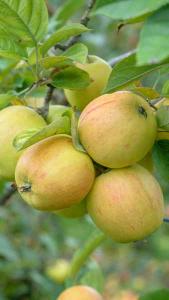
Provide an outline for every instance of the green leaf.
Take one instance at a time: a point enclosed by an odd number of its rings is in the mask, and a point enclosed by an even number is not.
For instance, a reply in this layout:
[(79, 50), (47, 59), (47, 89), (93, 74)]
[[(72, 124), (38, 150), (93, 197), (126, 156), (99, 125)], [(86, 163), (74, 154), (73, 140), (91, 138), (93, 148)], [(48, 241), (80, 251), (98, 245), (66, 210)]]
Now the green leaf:
[(138, 65), (143, 65), (147, 64), (158, 63), (169, 57), (169, 38), (168, 40), (169, 32), (169, 6), (166, 6), (148, 18), (147, 22), (144, 25), (142, 30), (138, 47), (137, 58)]
[[(9, 52), (9, 47), (10, 41), (12, 41), (14, 49), (14, 44), (19, 45), (31, 47), (36, 45), (38, 41), (43, 38), (47, 31), (48, 19), (47, 8), (44, 0), (35, 0), (37, 1), (29, 0), (0, 0), (0, 35), (3, 40), (3, 46), (6, 44), (7, 52)], [(4, 40), (6, 36), (6, 41)], [(5, 50), (3, 47), (3, 51)]]
[(21, 133), (15, 137), (13, 141), (13, 145), (16, 149), (18, 151), (22, 150), (46, 138), (54, 135), (61, 134), (70, 134), (70, 119), (66, 116), (61, 117), (57, 116), (55, 120), (47, 126), (40, 130), (36, 129), (27, 130)]
[(96, 2), (94, 8), (95, 10), (99, 8), (100, 7), (107, 5), (110, 3), (116, 2), (116, 0), (96, 0)]
[(115, 65), (115, 66), (112, 70), (106, 89), (104, 90), (105, 94), (107, 92), (112, 92), (122, 88), (140, 78), (149, 73), (166, 65), (169, 65), (168, 63), (154, 65), (144, 66), (137, 66), (136, 63), (136, 58), (135, 54), (133, 54), (128, 57), (122, 60), (122, 61)]
[(82, 0), (77, 0), (79, 1), (71, 0), (67, 0), (66, 2), (61, 4), (61, 6), (57, 9), (56, 13), (53, 18), (54, 19), (58, 22), (61, 23), (65, 23), (68, 19), (69, 21), (70, 17), (76, 13), (84, 3), (86, 1)]
[(168, 300), (169, 298), (169, 290), (167, 289), (160, 289), (162, 290), (158, 290), (150, 292), (140, 297), (139, 296), (139, 300)]
[(59, 42), (63, 40), (65, 40), (73, 36), (75, 36), (81, 34), (81, 33), (89, 31), (89, 29), (81, 24), (77, 23), (73, 23), (69, 25), (66, 25), (58, 30), (49, 37), (44, 43), (41, 47), (41, 52), (43, 55), (51, 48)]
[(169, 80), (167, 80), (164, 84), (162, 88), (161, 94), (163, 95), (161, 96), (169, 97)]
[(87, 72), (84, 71), (74, 66), (72, 66), (62, 70), (53, 77), (52, 80), (51, 84), (58, 88), (62, 88), (74, 90), (82, 89), (88, 86), (91, 82), (90, 78)]
[(157, 169), (157, 174), (161, 180), (168, 182), (169, 180), (169, 141), (167, 140), (160, 140), (154, 144), (152, 155), (153, 153), (153, 161), (156, 171)]
[(125, 0), (121, 1), (117, 0), (112, 3), (104, 6), (102, 6), (92, 13), (95, 15), (104, 15), (112, 18), (113, 20), (118, 21), (125, 21), (134, 19), (139, 17), (144, 16), (152, 12), (169, 3), (169, 0), (148, 0), (150, 1), (145, 0), (141, 0), (137, 1), (133, 0)]
[(73, 60), (74, 61), (80, 62), (81, 63), (85, 63), (87, 58), (88, 53), (88, 49), (87, 46), (81, 43), (77, 43), (64, 52), (64, 56), (66, 56)]
[(66, 67), (73, 64), (72, 60), (69, 58), (65, 56), (52, 56), (50, 57), (46, 57), (43, 59), (41, 59), (39, 63), (46, 69), (55, 68), (61, 68)]
[(130, 90), (140, 95), (146, 99), (147, 101), (152, 100), (156, 98), (159, 98), (160, 96), (160, 95), (157, 91), (152, 88), (148, 87), (141, 87), (143, 86), (139, 87), (131, 88)]
[(169, 106), (166, 106), (164, 105), (162, 106), (158, 109), (156, 114), (158, 125), (158, 127), (163, 128), (161, 129), (169, 130)]
[(79, 115), (78, 111), (72, 109), (69, 114), (71, 118), (71, 131), (72, 141), (75, 148), (76, 149), (81, 152), (87, 153), (86, 152), (86, 150), (85, 150), (80, 142), (79, 136), (78, 133), (78, 125)]
[(18, 100), (20, 99), (16, 97), (16, 96), (8, 94), (0, 94), (0, 110), (8, 106), (12, 101)]
[(6, 34), (3, 38), (1, 31), (0, 36), (0, 54), (2, 57), (18, 59), (23, 58), (27, 58), (27, 52), (25, 48), (18, 44), (17, 44), (16, 40), (15, 42), (11, 36), (9, 41), (9, 38)]

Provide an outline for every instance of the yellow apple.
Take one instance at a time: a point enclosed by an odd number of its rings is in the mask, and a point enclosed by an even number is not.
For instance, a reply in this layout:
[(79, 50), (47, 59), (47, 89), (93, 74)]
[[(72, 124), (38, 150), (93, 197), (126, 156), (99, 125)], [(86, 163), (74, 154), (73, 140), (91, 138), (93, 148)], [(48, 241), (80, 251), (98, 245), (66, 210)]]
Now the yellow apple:
[(90, 85), (84, 89), (76, 90), (64, 90), (65, 94), (66, 97), (71, 106), (78, 108), (79, 110), (83, 110), (84, 107), (91, 101), (102, 94), (103, 91), (107, 84), (108, 80), (110, 74), (112, 69), (111, 68), (106, 61), (96, 56), (89, 56), (88, 58), (88, 62), (84, 64), (82, 64), (78, 63), (77, 66), (88, 73), (92, 81)]
[(87, 213), (86, 206), (86, 201), (84, 200), (79, 203), (71, 206), (71, 207), (60, 210), (59, 209), (56, 213), (61, 216), (68, 218), (78, 218), (83, 216)]
[(78, 286), (74, 286), (67, 289), (61, 294), (60, 295), (56, 300), (103, 300), (102, 296), (94, 289), (88, 286), (80, 285), (76, 285)]
[(70, 264), (67, 260), (63, 259), (58, 259), (51, 265), (46, 268), (46, 274), (53, 280), (57, 282), (62, 283), (64, 282), (69, 273), (69, 270)]
[(113, 168), (119, 168), (131, 165), (143, 159), (150, 150), (154, 144), (157, 132), (157, 125), (156, 118), (152, 109), (146, 101), (141, 97), (129, 91), (120, 91), (112, 94), (103, 95), (89, 103), (80, 116), (78, 127), (79, 135), (82, 144), (90, 156), (98, 163), (106, 167)]
[(66, 208), (78, 203), (84, 199), (92, 187), (95, 177), (95, 172), (93, 164), (91, 160), (87, 154), (77, 151), (73, 146), (71, 137), (64, 135), (59, 135), (50, 137), (35, 144), (27, 149), (20, 158), (17, 164), (15, 176), (17, 186), (22, 198), (30, 205), (37, 209), (47, 211), (54, 211)]
[(62, 105), (50, 105), (49, 108), (49, 110), (46, 120), (48, 124), (53, 123), (51, 122), (55, 121), (56, 117), (59, 117), (57, 116), (61, 117), (62, 115), (70, 110), (70, 107)]
[(44, 97), (27, 97), (25, 100), (26, 104), (31, 107), (35, 108), (39, 108), (43, 106), (44, 104)]
[(149, 171), (139, 165), (135, 165), (133, 166), (120, 169), (115, 169), (108, 172), (97, 177), (93, 187), (87, 198), (87, 208), (89, 214), (98, 227), (115, 241), (118, 242), (125, 243), (132, 242), (143, 239), (159, 228), (163, 221), (164, 213), (164, 208), (163, 195), (159, 184)]
[(0, 111), (0, 141), (1, 145), (0, 150), (0, 177), (10, 181), (14, 180), (15, 174), (15, 170), (16, 164), (18, 160), (22, 153), (22, 151), (17, 152), (13, 145), (13, 141), (16, 135), (27, 129), (35, 128), (39, 129), (43, 128), (46, 124), (43, 118), (39, 115), (33, 110), (25, 106), (20, 106), (10, 106)]

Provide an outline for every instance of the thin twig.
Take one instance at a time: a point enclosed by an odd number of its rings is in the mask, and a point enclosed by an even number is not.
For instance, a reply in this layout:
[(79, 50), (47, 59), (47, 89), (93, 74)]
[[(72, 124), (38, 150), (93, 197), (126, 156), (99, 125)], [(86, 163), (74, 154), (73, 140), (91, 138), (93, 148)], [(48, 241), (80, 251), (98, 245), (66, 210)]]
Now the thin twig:
[(117, 63), (131, 55), (136, 53), (136, 49), (134, 49), (121, 55), (114, 58), (109, 61), (110, 66), (113, 66)]
[(46, 118), (48, 114), (50, 101), (52, 100), (54, 89), (55, 91), (55, 87), (50, 84), (48, 84), (48, 88), (47, 93), (45, 98), (43, 107), (42, 108), (38, 108), (37, 110), (39, 114), (40, 114), (45, 118)]
[(0, 206), (6, 205), (8, 201), (9, 201), (11, 197), (17, 190), (17, 188), (15, 184), (13, 184), (8, 188), (7, 189), (2, 197), (0, 197)]
[[(80, 23), (81, 24), (85, 26), (87, 26), (89, 21), (90, 21), (90, 17), (89, 16), (92, 9), (96, 1), (97, 0), (89, 0), (88, 3), (87, 7), (84, 13), (81, 18)], [(54, 48), (56, 49), (60, 49), (60, 50), (64, 51), (71, 47), (72, 46), (76, 43), (77, 43), (79, 39), (81, 36), (82, 35), (78, 35), (76, 36), (75, 36), (69, 39), (69, 40), (66, 45), (63, 45), (59, 43), (60, 44), (56, 44)]]
[(20, 97), (20, 96), (24, 96), (25, 97), (29, 94), (35, 89), (41, 86), (49, 84), (49, 81), (51, 80), (45, 78), (41, 79), (31, 84), (32, 85), (18, 93), (15, 94)]
[(159, 103), (160, 101), (161, 103), (161, 100), (165, 97), (161, 97), (154, 99), (150, 101), (151, 105), (155, 105)]

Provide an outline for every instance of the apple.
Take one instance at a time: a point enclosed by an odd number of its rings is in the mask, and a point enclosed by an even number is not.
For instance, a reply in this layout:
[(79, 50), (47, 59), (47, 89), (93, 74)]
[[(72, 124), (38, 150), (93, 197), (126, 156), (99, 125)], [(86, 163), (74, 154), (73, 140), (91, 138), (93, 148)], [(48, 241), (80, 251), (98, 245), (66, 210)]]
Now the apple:
[(120, 169), (115, 169), (101, 175), (96, 178), (95, 183), (87, 198), (87, 209), (90, 216), (98, 227), (116, 242), (125, 243), (141, 240), (157, 230), (163, 221), (164, 213), (164, 208), (163, 195), (160, 186), (152, 174), (143, 167), (137, 164), (136, 165)]
[(69, 273), (69, 270), (70, 264), (67, 260), (63, 259), (58, 259), (51, 265), (46, 268), (46, 274), (53, 280), (59, 283), (63, 283), (67, 277)]
[(109, 168), (119, 168), (131, 165), (143, 159), (150, 150), (154, 144), (157, 132), (157, 124), (155, 115), (152, 109), (144, 98), (128, 91), (118, 91), (118, 92), (103, 95), (89, 103), (80, 115), (78, 127), (79, 137), (82, 144), (90, 156), (98, 163)]
[(26, 104), (31, 107), (34, 108), (41, 108), (44, 104), (44, 97), (27, 97), (25, 100)]
[(91, 101), (102, 94), (104, 88), (106, 87), (110, 73), (111, 73), (112, 69), (108, 64), (108, 63), (99, 57), (91, 55), (89, 56), (88, 57), (88, 61), (84, 64), (77, 63), (77, 66), (88, 73), (92, 81), (90, 85), (84, 89), (72, 90), (64, 89), (66, 90), (64, 90), (66, 98), (72, 107), (75, 107), (80, 110), (83, 110), (86, 105)]
[(50, 105), (49, 108), (49, 110), (46, 120), (48, 124), (53, 123), (51, 122), (55, 121), (56, 117), (59, 117), (57, 116), (61, 117), (62, 115), (70, 110), (70, 107), (62, 105)]
[(71, 136), (61, 135), (52, 136), (37, 143), (25, 150), (25, 151), (18, 161), (16, 168), (15, 177), (18, 190), (24, 200), (36, 209), (47, 211), (54, 211), (66, 208), (78, 203), (84, 199), (92, 187), (95, 177), (95, 172), (93, 164), (91, 160), (87, 154), (78, 151), (73, 147)]
[(87, 213), (86, 207), (86, 203), (85, 200), (84, 200), (79, 203), (71, 206), (71, 207), (60, 210), (59, 210), (55, 213), (60, 216), (62, 216), (68, 218), (79, 218), (83, 216)]
[(25, 106), (16, 106), (10, 106), (0, 111), (0, 141), (1, 145), (0, 150), (0, 177), (6, 180), (13, 181), (15, 176), (15, 170), (16, 164), (18, 160), (22, 153), (22, 151), (16, 151), (13, 145), (13, 141), (16, 135), (17, 135), (25, 130), (29, 129), (34, 128), (40, 129), (47, 125), (43, 118), (39, 115), (32, 109)]
[(81, 285), (77, 285), (72, 287), (71, 287), (67, 289), (61, 294), (60, 295), (56, 300), (103, 300), (102, 296), (93, 288), (88, 286)]

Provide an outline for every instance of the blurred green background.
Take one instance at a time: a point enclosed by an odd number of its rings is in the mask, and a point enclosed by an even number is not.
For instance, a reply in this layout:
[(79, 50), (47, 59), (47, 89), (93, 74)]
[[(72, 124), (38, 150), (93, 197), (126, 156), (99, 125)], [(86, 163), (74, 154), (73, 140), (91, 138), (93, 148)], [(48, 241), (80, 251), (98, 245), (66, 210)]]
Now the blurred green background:
[[(91, 220), (87, 217), (76, 220), (72, 220), (59, 217), (53, 214), (38, 212), (26, 205), (16, 193), (9, 200), (6, 205), (0, 207), (0, 300), (55, 300), (57, 296), (64, 286), (53, 280), (46, 274), (46, 268), (60, 258), (64, 258), (70, 260), (75, 251), (85, 242), (93, 228)], [(146, 240), (129, 245), (118, 245), (108, 239), (99, 249), (97, 249), (89, 261), (80, 272), (78, 279), (81, 283), (87, 275), (94, 286), (104, 287), (105, 300), (135, 300), (140, 293), (157, 288), (169, 287), (168, 274), (169, 276), (169, 225), (165, 224), (158, 231)], [(85, 34), (81, 40), (88, 46), (90, 54), (98, 55), (108, 61), (117, 56), (136, 47), (141, 26), (141, 24), (129, 25), (124, 26), (118, 31), (118, 24), (113, 24), (111, 19), (103, 17), (93, 17), (88, 26), (93, 30), (89, 33)], [(0, 78), (0, 88), (1, 92), (5, 92), (11, 89), (21, 90), (30, 84), (32, 80), (31, 73), (27, 70), (23, 70), (24, 73), (14, 70), (9, 74), (7, 71), (7, 66), (14, 62), (8, 60), (0, 59), (0, 70), (5, 73)], [(51, 16), (50, 31), (60, 27), (66, 21), (65, 14), (63, 14), (61, 8), (66, 1), (60, 0), (48, 1)], [(166, 75), (159, 77), (159, 73), (155, 72), (148, 76), (144, 80), (144, 84), (150, 86), (156, 85), (156, 89), (160, 91), (166, 79)], [(70, 17), (69, 21), (78, 22), (84, 10), (87, 1), (79, 0), (79, 4), (78, 10), (74, 15)], [(166, 207), (168, 200), (168, 187), (166, 183), (162, 182), (166, 200)], [(7, 186), (6, 183), (1, 182), (0, 192), (2, 196)], [(71, 14), (69, 8), (67, 18)], [(103, 276), (101, 273), (100, 266), (103, 271)]]

